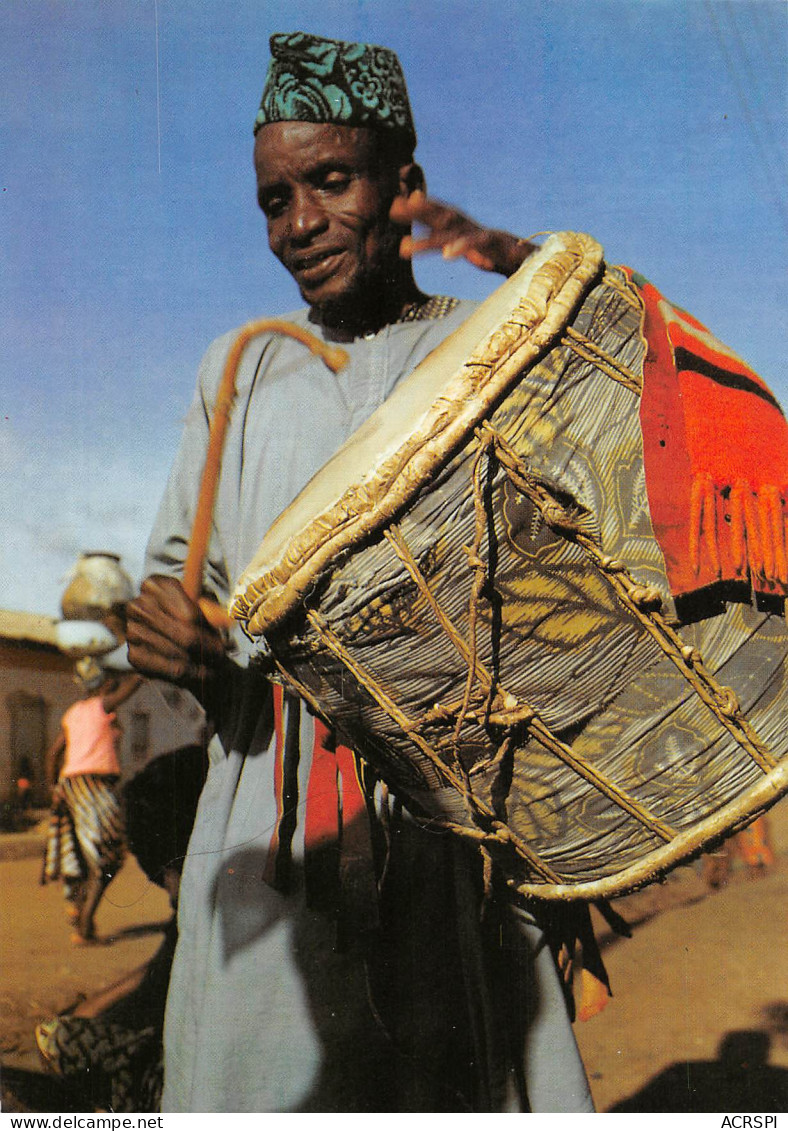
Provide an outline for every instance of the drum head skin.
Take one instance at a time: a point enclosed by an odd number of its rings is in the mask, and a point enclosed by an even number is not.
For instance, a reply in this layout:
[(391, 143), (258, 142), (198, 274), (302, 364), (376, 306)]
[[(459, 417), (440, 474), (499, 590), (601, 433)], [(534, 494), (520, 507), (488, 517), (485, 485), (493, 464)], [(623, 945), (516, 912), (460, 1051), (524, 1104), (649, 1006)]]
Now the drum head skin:
[(421, 817), (477, 842), (521, 894), (561, 900), (612, 897), (643, 885), (742, 826), (788, 791), (787, 681), (788, 627), (780, 612), (728, 594), (691, 622), (677, 613), (648, 511), (639, 410), (646, 345), (641, 298), (623, 270), (604, 265), (601, 247), (588, 237), (562, 232), (551, 239), (406, 379), (274, 524), (238, 585), (233, 610), (277, 677), (295, 689)]

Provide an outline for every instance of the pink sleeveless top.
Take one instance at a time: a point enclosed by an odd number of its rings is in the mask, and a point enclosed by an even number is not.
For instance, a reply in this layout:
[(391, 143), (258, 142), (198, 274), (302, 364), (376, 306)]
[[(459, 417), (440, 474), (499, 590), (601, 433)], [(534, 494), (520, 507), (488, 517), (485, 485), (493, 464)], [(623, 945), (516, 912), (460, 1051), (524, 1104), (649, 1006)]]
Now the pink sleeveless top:
[(120, 733), (115, 714), (105, 712), (101, 697), (96, 696), (75, 703), (63, 714), (62, 725), (66, 739), (66, 754), (61, 776), (68, 777), (83, 774), (120, 774), (120, 768), (117, 756), (117, 745)]

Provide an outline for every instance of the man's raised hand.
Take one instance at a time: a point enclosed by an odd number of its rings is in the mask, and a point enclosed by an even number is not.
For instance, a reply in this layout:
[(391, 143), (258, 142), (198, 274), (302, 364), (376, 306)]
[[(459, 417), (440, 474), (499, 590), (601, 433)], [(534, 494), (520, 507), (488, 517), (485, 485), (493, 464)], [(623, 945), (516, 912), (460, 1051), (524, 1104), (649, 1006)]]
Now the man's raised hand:
[(416, 190), (406, 197), (396, 197), (389, 214), (395, 223), (406, 225), (417, 223), (428, 229), (427, 235), (419, 238), (406, 236), (401, 240), (400, 253), (404, 259), (428, 251), (440, 251), (445, 259), (464, 258), (481, 269), (511, 276), (535, 249), (535, 245), (508, 232), (483, 227), (452, 206), (427, 197), (422, 190)]

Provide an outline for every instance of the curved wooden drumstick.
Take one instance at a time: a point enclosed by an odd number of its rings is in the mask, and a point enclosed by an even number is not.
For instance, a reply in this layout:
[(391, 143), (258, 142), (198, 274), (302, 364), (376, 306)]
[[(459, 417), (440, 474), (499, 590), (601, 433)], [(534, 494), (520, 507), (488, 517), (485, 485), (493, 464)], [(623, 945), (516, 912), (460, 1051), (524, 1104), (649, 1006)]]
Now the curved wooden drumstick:
[(204, 566), (210, 535), (215, 498), (227, 425), (236, 390), (237, 372), (244, 349), (253, 338), (264, 332), (274, 332), (289, 336), (301, 342), (322, 359), (333, 372), (338, 373), (349, 360), (349, 355), (341, 347), (328, 345), (304, 328), (284, 320), (274, 318), (253, 321), (242, 327), (228, 354), (220, 382), (209, 432), (209, 441), (187, 553), (182, 584), (188, 596), (198, 603), (207, 620), (215, 627), (226, 627), (233, 622), (221, 606), (207, 599), (200, 599)]

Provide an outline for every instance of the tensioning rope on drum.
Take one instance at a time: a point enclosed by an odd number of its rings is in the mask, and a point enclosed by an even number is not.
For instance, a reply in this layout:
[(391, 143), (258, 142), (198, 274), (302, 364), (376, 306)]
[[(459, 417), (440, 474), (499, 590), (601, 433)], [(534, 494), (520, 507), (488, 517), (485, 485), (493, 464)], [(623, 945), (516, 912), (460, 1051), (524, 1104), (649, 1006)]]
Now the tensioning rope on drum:
[[(659, 613), (659, 591), (637, 584), (620, 563), (603, 554), (592, 540), (581, 532), (561, 505), (532, 477), (518, 455), (495, 430), (485, 423), (478, 431), (479, 449), (474, 465), (476, 530), (473, 546), (468, 548), (469, 563), (475, 574), (469, 606), (469, 620), (474, 621), (474, 605), (487, 578), (481, 574), (479, 519), (484, 510), (480, 498), (481, 458), (493, 450), (514, 486), (529, 496), (553, 529), (579, 543), (612, 585), (618, 597), (652, 635), (713, 713), (766, 774), (776, 765), (776, 761), (742, 713), (732, 691), (718, 683), (704, 665), (696, 649), (686, 645)], [(677, 832), (645, 810), (643, 806), (557, 738), (528, 705), (515, 701), (493, 715), (489, 710), (495, 690), (492, 678), (476, 653), (473, 623), (467, 643), (439, 605), (399, 530), (393, 527), (385, 532), (386, 539), (417, 585), (442, 627), (467, 663), (469, 675), (461, 705), (453, 710), (444, 705), (432, 713), (436, 722), (439, 716), (455, 722), (455, 747), (457, 728), (467, 718), (491, 722), (524, 724), (531, 736), (607, 797), (667, 843), (677, 838)], [(481, 712), (471, 711), (468, 687), (476, 680), (484, 686), (486, 705)], [(414, 731), (424, 720), (409, 725), (408, 734), (414, 739)], [(500, 687), (497, 698), (507, 701), (506, 692)]]
[[(655, 816), (643, 805), (552, 733), (531, 706), (521, 701), (499, 685), (496, 692), (495, 682), (482, 661), (474, 652), (475, 644), (472, 636), (466, 641), (440, 606), (399, 531), (394, 528), (385, 532), (390, 545), (413, 579), (454, 646), (467, 664), (472, 677), (480, 682), (485, 694), (485, 707), (480, 711), (471, 710), (467, 692), (458, 708), (443, 704), (418, 724), (455, 720), (455, 745), (458, 726), (467, 719), (507, 728), (524, 726), (535, 740), (610, 800), (660, 839), (667, 843), (676, 836), (675, 830)], [(500, 751), (492, 761), (499, 760)]]
[(541, 511), (547, 524), (579, 545), (613, 588), (619, 600), (636, 618), (675, 665), (698, 696), (765, 774), (777, 767), (777, 760), (743, 714), (733, 689), (720, 685), (706, 666), (698, 650), (685, 642), (661, 613), (662, 597), (657, 588), (639, 584), (631, 577), (624, 564), (605, 554), (592, 538), (578, 529), (564, 509), (530, 473), (514, 449), (485, 422), (480, 431), (495, 434), (496, 454), (514, 487), (528, 496)]
[[(485, 457), (489, 457), (489, 445), (482, 444), (474, 461), (472, 472), (474, 511), (474, 540), (472, 546), (466, 549), (468, 564), (473, 572), (473, 578), (469, 600), (468, 659), (468, 674), (461, 708), (458, 714), (454, 732), (454, 743), (458, 746), (463, 723), (470, 705), (471, 695), (479, 661), (476, 634), (479, 600), (488, 578), (486, 565), (481, 556), (481, 547), (487, 528), (485, 509), (481, 483), (482, 469)], [(492, 697), (492, 683), (488, 694)]]
[(354, 676), (384, 711), (408, 736), (417, 747), (428, 759), (441, 779), (455, 788), (465, 800), (470, 810), (490, 825), (490, 833), (480, 829), (476, 831), (447, 819), (435, 822), (486, 844), (495, 843), (504, 844), (511, 843), (537, 874), (550, 883), (560, 883), (560, 879), (534, 852), (531, 848), (498, 819), (492, 810), (467, 790), (465, 781), (446, 764), (419, 733), (417, 724), (404, 713), (368, 671), (351, 656), (338, 637), (315, 610), (307, 610), (307, 618), (326, 646)]
[(349, 360), (349, 355), (341, 347), (328, 345), (308, 330), (285, 320), (270, 318), (252, 321), (241, 328), (228, 353), (219, 386), (210, 425), (208, 445), (184, 568), (183, 587), (189, 597), (198, 603), (207, 620), (216, 627), (225, 627), (233, 623), (223, 608), (214, 602), (200, 597), (202, 591), (204, 565), (210, 537), (215, 499), (227, 426), (236, 390), (237, 373), (243, 353), (250, 341), (261, 334), (269, 332), (285, 335), (301, 342), (322, 360), (333, 373), (339, 372)]
[(575, 352), (582, 360), (592, 363), (596, 368), (640, 396), (642, 390), (642, 377), (614, 359), (587, 337), (569, 326), (565, 331), (562, 343)]

